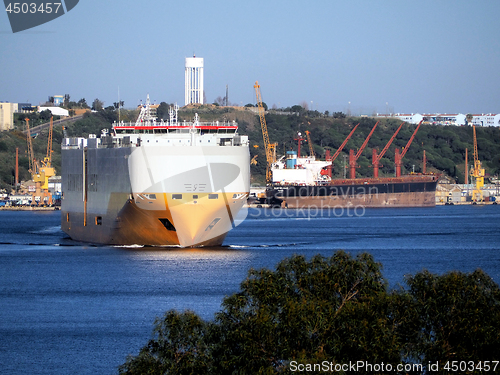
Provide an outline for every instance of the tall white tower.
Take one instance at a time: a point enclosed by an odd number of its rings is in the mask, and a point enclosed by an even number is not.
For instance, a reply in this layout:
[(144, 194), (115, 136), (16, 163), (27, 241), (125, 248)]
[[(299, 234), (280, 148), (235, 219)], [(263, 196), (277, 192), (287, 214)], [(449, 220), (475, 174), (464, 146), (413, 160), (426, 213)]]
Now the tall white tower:
[(185, 105), (193, 103), (198, 103), (203, 104), (203, 95), (204, 91), (203, 80), (203, 58), (197, 58), (194, 56), (191, 58), (185, 58)]

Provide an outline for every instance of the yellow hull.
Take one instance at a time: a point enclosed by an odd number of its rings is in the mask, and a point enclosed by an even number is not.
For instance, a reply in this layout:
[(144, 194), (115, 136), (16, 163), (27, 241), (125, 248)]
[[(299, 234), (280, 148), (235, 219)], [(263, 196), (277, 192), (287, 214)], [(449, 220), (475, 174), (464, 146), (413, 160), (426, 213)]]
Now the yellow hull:
[(229, 231), (234, 227), (237, 214), (241, 217), (245, 215), (241, 210), (248, 196), (248, 192), (214, 193), (184, 194), (161, 193), (133, 194), (132, 200), (121, 194), (114, 194), (109, 201), (107, 215), (97, 215), (90, 213), (68, 212), (62, 212), (62, 228), (73, 240), (97, 243), (117, 245), (127, 245), (178, 246), (183, 247), (220, 246)]

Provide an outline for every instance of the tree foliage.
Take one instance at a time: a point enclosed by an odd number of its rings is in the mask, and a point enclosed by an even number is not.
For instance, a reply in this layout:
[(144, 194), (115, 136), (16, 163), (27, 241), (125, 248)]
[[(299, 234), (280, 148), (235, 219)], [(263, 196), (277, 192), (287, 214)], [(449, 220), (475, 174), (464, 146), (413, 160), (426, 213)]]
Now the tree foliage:
[[(241, 283), (240, 291), (224, 299), (221, 311), (216, 314), (213, 321), (205, 322), (192, 312), (169, 311), (161, 318), (156, 320), (153, 337), (137, 356), (129, 356), (119, 370), (121, 374), (255, 374), (292, 373), (291, 363), (321, 363), (325, 361), (336, 364), (363, 361), (371, 363), (402, 364), (420, 363), (425, 366), (430, 362), (495, 360), (500, 344), (500, 288), (485, 274), (479, 270), (469, 274), (453, 272), (440, 276), (425, 271), (406, 278), (407, 289), (389, 290), (381, 272), (381, 265), (366, 253), (353, 257), (340, 250), (331, 257), (316, 256), (308, 261), (302, 256), (296, 255), (281, 261), (274, 271), (266, 269), (250, 270), (247, 278)], [(368, 370), (357, 373), (374, 373)]]

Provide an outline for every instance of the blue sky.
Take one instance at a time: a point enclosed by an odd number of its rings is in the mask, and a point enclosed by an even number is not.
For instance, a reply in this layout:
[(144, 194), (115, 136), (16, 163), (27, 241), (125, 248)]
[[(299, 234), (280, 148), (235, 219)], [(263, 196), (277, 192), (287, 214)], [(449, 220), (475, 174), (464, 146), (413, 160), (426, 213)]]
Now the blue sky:
[(70, 94), (72, 101), (85, 98), (89, 104), (97, 97), (108, 105), (118, 100), (118, 89), (126, 107), (134, 107), (149, 93), (151, 100), (184, 103), (184, 59), (194, 54), (205, 59), (205, 92), (208, 103), (224, 95), (228, 84), (230, 102), (237, 104), (255, 103), (254, 82), (259, 80), (263, 99), (268, 105), (289, 106), (304, 102), (320, 111), (346, 111), (350, 103), (352, 113), (394, 112), (500, 113), (500, 42), (500, 0), (461, 1), (351, 0), (189, 1), (150, 0), (138, 1), (123, 0), (115, 1), (81, 0), (75, 8), (63, 16), (36, 28), (13, 34), (5, 11), (0, 16), (0, 43), (2, 54), (0, 61), (0, 101), (41, 103), (52, 95)]

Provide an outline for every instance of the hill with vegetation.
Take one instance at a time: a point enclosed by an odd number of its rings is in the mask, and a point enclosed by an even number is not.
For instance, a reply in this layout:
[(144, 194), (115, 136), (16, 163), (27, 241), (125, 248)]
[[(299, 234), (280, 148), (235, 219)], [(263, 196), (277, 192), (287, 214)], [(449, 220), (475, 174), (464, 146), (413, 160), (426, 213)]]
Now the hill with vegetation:
[[(341, 144), (355, 125), (360, 123), (358, 128), (334, 163), (333, 176), (339, 178), (344, 177), (344, 155), (348, 155), (350, 149), (358, 150), (378, 119), (368, 117), (347, 117), (341, 113), (332, 114), (306, 110), (300, 106), (294, 106), (280, 111), (270, 110), (265, 114), (271, 142), (278, 143), (277, 151), (278, 157), (285, 154), (287, 150), (297, 150), (297, 141), (293, 140), (300, 131), (304, 137), (306, 129), (310, 132), (314, 150), (316, 157), (323, 159), (328, 149), (332, 155)], [(465, 150), (468, 149), (470, 166), (473, 162), (473, 132), (470, 126), (444, 126), (423, 124), (420, 128), (403, 161), (402, 173), (421, 172), (423, 153), (425, 149), (427, 158), (427, 172), (443, 173), (459, 183), (464, 183), (465, 157)], [(238, 121), (240, 134), (248, 134), (251, 143), (250, 152), (252, 157), (257, 155), (257, 164), (251, 166), (252, 183), (263, 184), (265, 175), (266, 161), (260, 122), (255, 108), (220, 107), (212, 105), (185, 107), (179, 111), (179, 121), (192, 120), (195, 113), (199, 113), (201, 121)], [(15, 149), (19, 148), (19, 180), (29, 180), (27, 149), (24, 115), (16, 115), (15, 130), (0, 132), (0, 188), (10, 191), (14, 183), (15, 159)], [(500, 172), (500, 128), (488, 127), (477, 127), (478, 153), (488, 176), (498, 176)], [(381, 119), (368, 144), (358, 161), (357, 177), (372, 176), (371, 159), (372, 149), (376, 148), (381, 151), (402, 122), (398, 118)], [(118, 111), (113, 105), (91, 113), (86, 113), (83, 118), (67, 126), (66, 131), (68, 136), (86, 136), (91, 133), (100, 134), (102, 129), (110, 129), (113, 122), (118, 120)], [(381, 161), (380, 176), (394, 176), (394, 155), (396, 147), (404, 148), (417, 126), (405, 123), (398, 135)], [(62, 126), (54, 126), (53, 137), (53, 165), (56, 169), (56, 173), (60, 173), (60, 146), (63, 136)], [(43, 130), (32, 140), (36, 159), (42, 159), (47, 153), (47, 130)], [(47, 121), (47, 113), (30, 114), (30, 127)], [(137, 116), (137, 110), (120, 110), (120, 120), (133, 121)], [(162, 102), (158, 109), (158, 117), (167, 119), (169, 104)], [(304, 141), (301, 154), (306, 156), (309, 152), (309, 146)]]
[[(344, 174), (344, 155), (348, 158), (349, 148), (358, 151), (378, 119), (366, 117), (346, 117), (341, 114), (334, 114), (335, 117), (322, 115), (316, 112), (304, 112), (291, 115), (274, 114), (270, 110), (266, 118), (270, 141), (278, 143), (277, 154), (284, 155), (287, 150), (297, 150), (297, 141), (293, 140), (300, 131), (303, 138), (307, 129), (310, 133), (315, 157), (324, 158), (327, 149), (332, 156), (356, 124), (360, 124), (334, 163), (333, 176), (341, 179)], [(468, 159), (469, 165), (473, 164), (473, 131), (471, 126), (448, 126), (423, 124), (418, 131), (403, 161), (402, 173), (422, 173), (423, 163), (423, 151), (426, 150), (427, 172), (442, 173), (450, 177), (458, 183), (464, 183), (465, 165), (465, 150), (468, 149)], [(382, 150), (400, 125), (401, 120), (393, 119), (380, 119), (380, 122), (358, 160), (357, 177), (368, 177), (373, 175), (372, 164), (372, 149)], [(483, 127), (476, 128), (479, 159), (481, 160), (488, 176), (497, 176), (500, 172), (500, 128)], [(394, 157), (396, 148), (404, 148), (418, 125), (404, 124), (402, 128), (381, 161), (380, 176), (394, 176)], [(252, 156), (258, 154), (258, 165), (252, 167), (253, 176), (259, 177), (265, 175), (265, 156), (260, 126), (257, 119), (257, 124), (240, 123), (240, 132), (249, 135), (252, 142), (260, 147), (251, 149)], [(309, 155), (309, 146), (303, 142), (301, 155)]]

